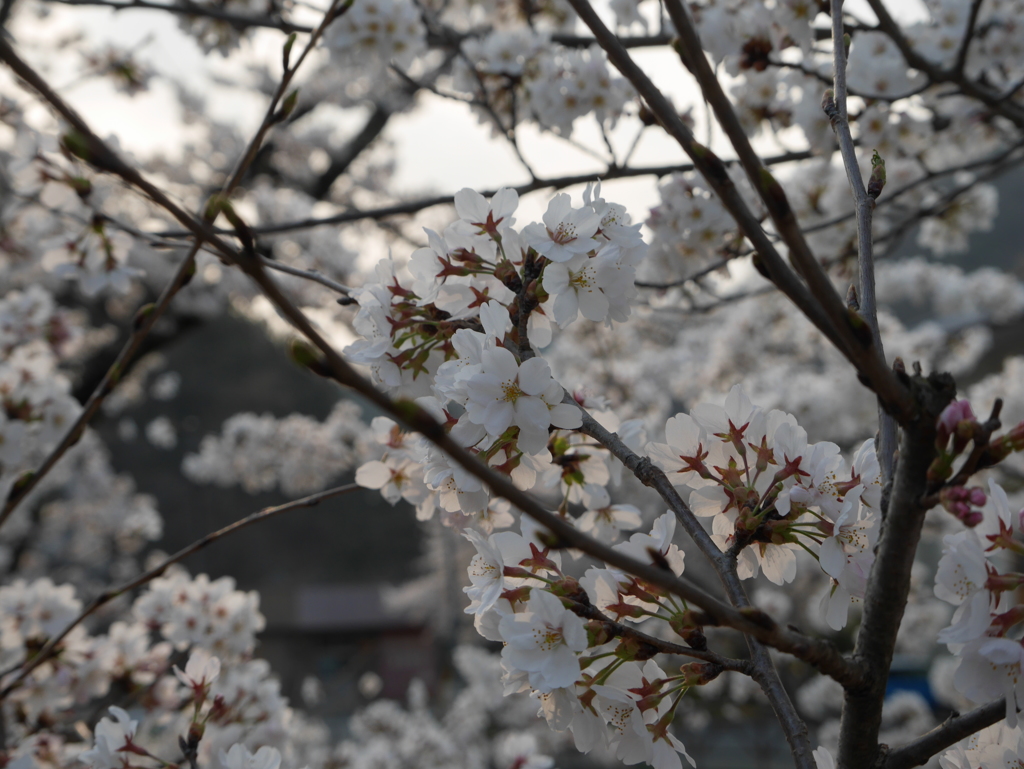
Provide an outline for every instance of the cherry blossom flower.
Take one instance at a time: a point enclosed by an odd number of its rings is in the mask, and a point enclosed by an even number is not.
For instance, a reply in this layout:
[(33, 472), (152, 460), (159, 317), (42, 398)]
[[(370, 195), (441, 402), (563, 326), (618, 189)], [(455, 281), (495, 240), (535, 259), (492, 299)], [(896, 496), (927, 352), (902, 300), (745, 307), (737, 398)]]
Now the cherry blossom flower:
[(612, 504), (607, 490), (601, 486), (595, 486), (599, 491), (589, 506), (598, 509), (589, 509), (578, 518), (576, 524), (580, 530), (603, 542), (610, 543), (615, 542), (623, 529), (634, 529), (639, 527), (642, 519), (639, 508), (629, 504)]
[(502, 188), (497, 191), (489, 202), (477, 192), (467, 187), (455, 194), (454, 203), (460, 219), (459, 225), (468, 232), (478, 235), (486, 235), (493, 239), (500, 239), (502, 233), (514, 226), (515, 220), (512, 216), (518, 206), (519, 199), (517, 191), (507, 188)]
[(80, 754), (79, 760), (90, 765), (94, 769), (118, 769), (129, 765), (132, 753), (122, 750), (127, 746), (131, 745), (138, 726), (138, 721), (132, 720), (126, 711), (116, 706), (110, 706), (109, 710), (115, 720), (106, 717), (102, 718), (95, 728), (93, 748)]
[(991, 620), (990, 613), (991, 596), (986, 587), (988, 576), (988, 564), (978, 539), (973, 531), (964, 531), (945, 536), (943, 553), (936, 572), (934, 592), (937, 597), (958, 607), (951, 625), (939, 633), (939, 641), (945, 643), (965, 643), (978, 638), (988, 629)]
[(571, 611), (565, 608), (557, 597), (536, 587), (531, 593), (525, 612), (509, 615), (501, 619), (499, 631), (506, 644), (501, 658), (515, 669), (529, 673), (530, 687), (543, 692), (572, 685), (580, 676), (580, 665), (577, 655), (587, 649), (587, 637), (582, 620)]
[(1012, 728), (1017, 725), (1017, 710), (1024, 705), (1024, 649), (1020, 642), (1005, 638), (989, 638), (985, 637), (969, 642), (960, 652), (961, 662), (954, 676), (954, 684), (958, 690), (974, 702), (986, 702), (996, 698), (1006, 698), (1006, 723)]
[(184, 672), (175, 665), (173, 669), (175, 676), (185, 685), (197, 691), (207, 689), (212, 682), (218, 677), (221, 669), (221, 661), (203, 648), (195, 648), (191, 653)]
[(601, 257), (591, 258), (584, 254), (576, 254), (568, 262), (552, 263), (545, 268), (543, 283), (545, 291), (554, 297), (553, 312), (555, 322), (563, 329), (575, 320), (580, 312), (587, 320), (598, 322), (605, 320), (609, 310), (609, 300), (601, 289), (602, 275), (609, 261)]
[[(465, 609), (466, 613), (478, 614), (489, 611), (495, 604), (503, 591), (508, 589), (510, 583), (504, 575), (505, 566), (519, 566), (520, 562), (530, 557), (530, 550), (524, 538), (512, 532), (502, 532), (485, 538), (475, 531), (468, 529), (463, 532), (463, 536), (473, 544), (477, 551), (468, 568), (471, 585), (463, 588), (472, 601), (471, 605)], [(521, 584), (523, 580), (513, 580), (511, 584)]]
[(684, 552), (672, 543), (676, 524), (675, 516), (670, 510), (655, 520), (650, 534), (638, 533), (632, 535), (628, 541), (615, 546), (615, 548), (643, 562), (649, 562), (652, 557), (651, 552), (656, 553), (664, 559), (673, 573), (680, 576), (684, 569)]
[(586, 254), (602, 245), (593, 238), (600, 224), (600, 217), (589, 207), (574, 209), (568, 194), (560, 193), (552, 199), (543, 218), (543, 224), (531, 224), (523, 229), (522, 234), (525, 243), (553, 262), (567, 262), (578, 254)]
[(481, 371), (469, 378), (466, 384), (468, 396), (466, 407), (469, 419), (486, 428), (488, 435), (499, 437), (511, 426), (519, 427), (521, 446), (531, 454), (544, 449), (549, 424), (568, 429), (578, 427), (583, 420), (577, 407), (561, 403), (564, 391), (552, 378), (547, 362), (538, 357), (529, 359), (520, 365), (509, 350), (499, 347), (484, 351), (481, 355)]

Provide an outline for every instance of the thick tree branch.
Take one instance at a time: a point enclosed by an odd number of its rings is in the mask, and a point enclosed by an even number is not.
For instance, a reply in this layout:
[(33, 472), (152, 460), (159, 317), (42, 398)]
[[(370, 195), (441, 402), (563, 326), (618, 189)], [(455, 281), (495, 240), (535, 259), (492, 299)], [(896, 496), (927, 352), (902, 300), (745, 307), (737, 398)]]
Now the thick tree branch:
[(782, 188), (761, 162), (706, 56), (688, 8), (679, 0), (666, 0), (666, 9), (680, 36), (676, 49), (684, 63), (698, 81), (703, 95), (709, 102), (719, 123), (731, 142), (752, 185), (763, 201), (780, 236), (788, 248), (790, 259), (806, 283), (840, 341), (837, 345), (862, 375), (862, 379), (897, 418), (903, 420), (913, 418), (913, 406), (906, 391), (894, 377), (879, 349), (857, 333), (854, 327), (857, 322), (837, 293), (830, 279), (810, 249)]
[(904, 427), (891, 497), (876, 548), (875, 559), (868, 578), (861, 624), (858, 632), (854, 656), (868, 673), (864, 687), (847, 687), (842, 714), (838, 761), (838, 769), (860, 769), (874, 766), (878, 753), (878, 734), (887, 680), (897, 637), (910, 589), (911, 573), (926, 512), (931, 507), (922, 501), (927, 491), (927, 470), (936, 454), (935, 443), (937, 417), (955, 395), (955, 387), (949, 375), (932, 374), (926, 379), (919, 376), (910, 381), (915, 397), (921, 407), (919, 418)]
[[(592, 31), (616, 68), (630, 81), (664, 128), (688, 154), (757, 252), (758, 263), (772, 280), (834, 345), (849, 358), (891, 410), (902, 418), (910, 418), (914, 407), (905, 388), (898, 382), (876, 351), (857, 336), (843, 306), (838, 307), (843, 316), (838, 324), (832, 321), (837, 315), (836, 307), (830, 305), (829, 296), (839, 301), (830, 283), (826, 290), (809, 290), (786, 264), (737, 190), (721, 160), (705, 147), (697, 142), (672, 105), (633, 60), (614, 35), (604, 24), (587, 0), (569, 0), (577, 13)], [(778, 184), (767, 170), (761, 168), (760, 175), (755, 174), (755, 189), (771, 198), (783, 196), (773, 204), (778, 214), (785, 208), (789, 219), (783, 218), (784, 229), (798, 226)], [(802, 269), (813, 281), (828, 280), (812, 256), (813, 265), (802, 265)], [(693, 58), (708, 67), (714, 88), (720, 88), (700, 48), (698, 39)], [(751, 161), (737, 148), (745, 166)], [(830, 309), (827, 313), (820, 302)], [(793, 242), (802, 242), (802, 236)]]
[(1006, 701), (1001, 699), (976, 708), (967, 713), (949, 717), (940, 725), (913, 741), (881, 755), (875, 769), (908, 769), (925, 764), (928, 759), (958, 742), (985, 728), (1002, 720), (1006, 715)]
[(348, 143), (338, 154), (332, 156), (330, 164), (327, 169), (315, 181), (310, 191), (311, 196), (317, 199), (324, 199), (328, 194), (334, 182), (347, 171), (352, 162), (382, 133), (392, 115), (392, 111), (381, 105), (377, 104), (361, 130)]

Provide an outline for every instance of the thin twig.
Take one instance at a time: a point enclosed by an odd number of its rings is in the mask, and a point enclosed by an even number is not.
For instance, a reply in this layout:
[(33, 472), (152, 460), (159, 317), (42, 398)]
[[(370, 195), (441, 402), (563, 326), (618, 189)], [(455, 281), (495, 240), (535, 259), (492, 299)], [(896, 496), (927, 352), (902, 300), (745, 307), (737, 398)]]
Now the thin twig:
[[(423, 198), (370, 209), (352, 209), (333, 215), (251, 227), (254, 234), (275, 234), (325, 225), (341, 224), (370, 219), (381, 219), (394, 216), (412, 214), (432, 207), (454, 203), (454, 193)], [(521, 195), (544, 189), (561, 189), (600, 180), (604, 181), (650, 175), (659, 177), (695, 170), (692, 162), (669, 165), (609, 168), (601, 171), (559, 177), (541, 178), (513, 188)], [(765, 158), (765, 164), (771, 165), (799, 161), (813, 157), (810, 151), (796, 151)], [(162, 230), (153, 234), (159, 237), (178, 238), (191, 236), (190, 230)], [(492, 197), (498, 189), (480, 191), (484, 197)], [(231, 229), (218, 229), (220, 234), (231, 234)], [(727, 166), (735, 160), (722, 160)]]
[(193, 17), (205, 17), (224, 22), (239, 30), (250, 28), (270, 28), (289, 33), (309, 33), (315, 31), (312, 27), (292, 23), (286, 20), (267, 16), (254, 16), (229, 12), (212, 5), (202, 5), (186, 2), (179, 4), (160, 3), (149, 0), (128, 0), (124, 2), (117, 0), (49, 0), (53, 2), (75, 6), (97, 6), (110, 8), (116, 11), (139, 9), (162, 11), (174, 15)]
[[(57, 635), (50, 638), (38, 652), (15, 669), (19, 670), (18, 674), (0, 690), (0, 700), (4, 699), (34, 670), (53, 656), (61, 642), (72, 630), (110, 601), (143, 585), (162, 575), (171, 566), (227, 535), (285, 512), (316, 506), (321, 502), (363, 488), (353, 483), (337, 487), (274, 507), (268, 507), (232, 523), (197, 540), (134, 579), (117, 587), (108, 588), (101, 593)], [(13, 671), (6, 671), (1, 677)]]
[[(884, 350), (878, 327), (874, 269), (872, 223), (874, 199), (869, 196), (863, 180), (849, 123), (847, 105), (846, 56), (843, 22), (843, 0), (831, 0), (833, 47), (833, 112), (829, 115), (838, 143), (855, 203), (858, 243), (858, 293), (859, 307), (855, 308), (867, 323), (875, 348), (884, 361)], [(895, 458), (897, 431), (896, 421), (885, 409), (880, 399), (878, 405), (879, 426), (877, 452), (881, 470), (883, 486), (887, 485), (892, 477)]]
[(725, 670), (751, 675), (751, 661), (728, 658), (712, 652), (666, 641), (642, 632), (632, 626), (613, 620), (591, 604), (574, 600), (570, 597), (562, 599), (572, 601), (571, 610), (580, 617), (598, 621), (613, 635), (617, 637), (636, 639), (657, 649), (659, 652), (691, 657), (719, 665)]
[(352, 289), (329, 278), (314, 270), (305, 270), (287, 265), (276, 260), (261, 256), (260, 261), (267, 268), (315, 282), (333, 290), (345, 296), (349, 296)]
[(667, 289), (680, 286), (686, 283), (695, 281), (721, 269), (739, 255), (737, 254), (720, 260), (684, 277), (671, 281), (658, 283), (656, 282), (635, 281), (636, 288), (659, 289)]
[(964, 35), (960, 45), (955, 63), (953, 67), (953, 71), (963, 76), (970, 45), (975, 34), (979, 13), (984, 0), (972, 0), (972, 2)]

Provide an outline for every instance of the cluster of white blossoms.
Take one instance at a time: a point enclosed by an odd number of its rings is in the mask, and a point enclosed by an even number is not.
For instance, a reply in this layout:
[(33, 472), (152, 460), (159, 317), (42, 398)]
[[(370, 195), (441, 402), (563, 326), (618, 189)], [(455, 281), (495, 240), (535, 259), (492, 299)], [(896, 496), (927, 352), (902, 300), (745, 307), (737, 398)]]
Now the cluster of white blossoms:
[(224, 487), (239, 485), (247, 492), (253, 494), (279, 487), (289, 495), (302, 495), (321, 490), (357, 461), (358, 451), (355, 445), (366, 426), (359, 418), (360, 408), (352, 402), (344, 401), (337, 405), (324, 423), (296, 413), (280, 419), (267, 414), (239, 413), (224, 422), (220, 435), (208, 435), (203, 438), (198, 453), (185, 455), (181, 470), (187, 478), (198, 483), (215, 483)]
[(821, 609), (829, 626), (838, 630), (846, 625), (850, 603), (863, 598), (880, 522), (880, 470), (872, 440), (863, 443), (847, 469), (838, 445), (828, 442), (808, 443), (807, 434), (792, 415), (776, 410), (766, 412), (752, 404), (739, 386), (733, 387), (723, 407), (705, 403), (667, 420), (666, 443), (652, 443), (647, 448), (652, 459), (688, 499), (690, 507), (696, 516), (711, 519), (712, 537), (723, 551), (736, 552), (739, 577), (751, 578), (760, 571), (775, 584), (791, 583), (796, 576), (798, 548), (812, 552), (833, 585), (823, 600)]
[(265, 626), (265, 619), (259, 611), (259, 595), (254, 591), (244, 592), (235, 590), (235, 580), (227, 576), (212, 581), (204, 574), (191, 579), (184, 571), (177, 571), (169, 576), (156, 578), (149, 585), (147, 591), (135, 601), (132, 612), (135, 619), (150, 628), (159, 630), (163, 637), (181, 649), (196, 645), (233, 659), (251, 652), (255, 645), (255, 635)]
[(673, 272), (678, 270), (681, 262), (691, 271), (724, 258), (731, 244), (734, 249), (741, 241), (738, 235), (735, 222), (722, 205), (718, 197), (702, 186), (693, 172), (672, 175), (659, 185), (660, 203), (652, 209), (646, 223), (653, 233), (651, 246), (652, 256), (658, 265), (674, 266)]
[(426, 28), (421, 19), (416, 4), (407, 0), (359, 0), (345, 9), (339, 18), (332, 23), (325, 33), (324, 42), (334, 56), (344, 62), (357, 62), (362, 66), (385, 70), (392, 62), (403, 68), (407, 67), (415, 57), (426, 49)]
[(13, 189), (22, 202), (13, 215), (15, 231), (21, 230), (40, 252), (43, 268), (59, 276), (76, 280), (83, 293), (92, 296), (108, 288), (118, 293), (125, 293), (140, 272), (126, 264), (134, 241), (126, 232), (111, 225), (104, 213), (104, 205), (111, 191), (109, 183), (60, 147), (52, 135), (37, 133), (28, 126), (20, 125), (11, 166)]
[(390, 700), (378, 700), (353, 715), (349, 722), (347, 738), (335, 748), (332, 758), (343, 765), (359, 769), (387, 766), (427, 769), (442, 766), (458, 769), (548, 769), (554, 764), (548, 753), (562, 747), (561, 742), (536, 715), (536, 706), (528, 698), (504, 699), (499, 657), (478, 647), (461, 645), (454, 650), (453, 664), (465, 684), (444, 714), (436, 714), (431, 708), (423, 682), (415, 679), (409, 688), (406, 706)]
[[(291, 710), (265, 660), (252, 659), (256, 633), (264, 627), (257, 593), (235, 591), (232, 578), (211, 581), (204, 575), (191, 578), (181, 569), (153, 581), (133, 604), (130, 621), (114, 621), (104, 633), (92, 636), (81, 624), (74, 626), (57, 647), (58, 652), (33, 670), (9, 696), (22, 713), (8, 758), (52, 756), (56, 766), (76, 757), (94, 769), (120, 769), (163, 757), (174, 758), (182, 749), (179, 739), (196, 749), (201, 764), (229, 769), (276, 769), (283, 750), (295, 766), (307, 753), (300, 740), (308, 738), (323, 750), (324, 736), (307, 734), (300, 717)], [(18, 580), (0, 589), (0, 643), (3, 649), (1, 686), (7, 686), (19, 671), (18, 664), (31, 659), (45, 643), (77, 620), (83, 606), (71, 585), (56, 586), (46, 578), (30, 582)], [(95, 728), (91, 750), (59, 736), (66, 710), (106, 696), (111, 692), (134, 695), (131, 713), (116, 707)], [(184, 671), (172, 666), (175, 652), (190, 654)]]
[(940, 756), (939, 764), (944, 769), (1011, 769), (1020, 763), (1020, 757), (1024, 755), (1024, 732), (1019, 725), (1012, 727), (1005, 722), (999, 722), (982, 730), (957, 744)]
[[(1024, 511), (1012, 510), (1005, 490), (993, 479), (989, 479), (987, 495), (980, 487), (964, 487), (954, 479), (940, 489), (941, 504), (969, 528), (943, 537), (943, 549), (936, 573), (934, 591), (937, 598), (957, 607), (950, 624), (937, 636), (960, 661), (952, 682), (958, 691), (974, 702), (986, 702), (1005, 697), (1007, 726), (1016, 728), (1018, 707), (1024, 706), (1024, 647), (1016, 630), (1024, 618), (1024, 607), (1017, 593), (1024, 582), (1024, 574), (1007, 568), (1008, 557), (1024, 555), (1024, 542), (1019, 538), (1024, 528)], [(934, 481), (945, 481), (952, 476), (953, 464), (982, 430), (967, 400), (952, 402), (940, 416), (937, 446), (941, 451), (928, 472)], [(1024, 450), (1024, 422), (991, 442), (988, 448), (993, 464), (1012, 452)]]
[(457, 90), (488, 102), (489, 110), (476, 108), (481, 120), (493, 122), (492, 111), (500, 116), (508, 128), (521, 121), (532, 120), (541, 126), (567, 137), (572, 133), (574, 123), (581, 117), (592, 114), (603, 127), (612, 128), (634, 93), (628, 82), (611, 71), (603, 49), (596, 45), (580, 50), (551, 44), (547, 33), (525, 27), (495, 30), (483, 38), (469, 38), (461, 45), (466, 58), (455, 61), (454, 85)]
[(64, 435), (82, 408), (72, 395), (70, 381), (59, 368), (61, 357), (81, 332), (65, 313), (57, 308), (51, 294), (38, 286), (23, 292), (11, 292), (0, 303), (0, 406), (0, 495), (5, 497), (22, 473), (34, 467)]
[[(231, 666), (222, 677), (220, 659), (201, 647), (194, 647), (183, 670), (173, 666), (173, 675), (164, 675), (160, 682), (162, 689), (158, 695), (164, 708), (178, 711), (177, 724), (159, 723), (144, 712), (139, 719), (116, 705), (108, 708), (112, 717), (103, 717), (94, 728), (92, 748), (81, 752), (77, 759), (92, 769), (126, 769), (132, 766), (169, 763), (162, 755), (175, 756), (184, 751), (206, 765), (229, 769), (279, 769), (282, 761), (281, 750), (266, 744), (251, 750), (255, 730), (263, 740), (267, 739), (266, 726), (261, 720), (274, 717), (288, 708), (279, 695), (277, 704), (266, 709), (271, 692), (259, 690), (267, 686), (253, 686), (260, 678), (259, 674), (246, 684), (239, 675), (245, 676), (246, 663)], [(168, 731), (181, 740), (178, 744), (166, 739)], [(263, 681), (275, 691), (277, 682)], [(275, 726), (280, 729), (286, 726), (278, 720)]]
[(584, 115), (593, 114), (600, 124), (612, 127), (633, 93), (627, 82), (610, 71), (606, 56), (600, 47), (595, 44), (586, 50), (558, 49), (553, 54), (539, 57), (536, 70), (524, 84), (529, 106), (535, 114), (537, 122), (543, 127), (554, 129), (564, 136), (571, 135), (573, 122)]
[[(490, 202), (469, 189), (455, 195), (460, 218), (441, 235), (428, 230), (429, 246), (413, 252), (409, 265), (413, 280), (402, 283), (390, 261), (378, 264), (377, 281), (363, 286), (355, 295), (360, 307), (353, 325), (366, 338), (345, 349), (349, 359), (369, 367), (377, 384), (418, 398), (419, 405), (450, 427), (452, 437), (524, 488), (559, 488), (566, 504), (586, 498), (600, 509), (610, 504), (602, 488), (611, 475), (599, 452), (577, 452), (576, 439), (560, 432), (581, 426), (580, 410), (553, 378), (547, 361), (532, 354), (552, 341), (552, 322), (564, 328), (582, 316), (593, 322), (623, 320), (629, 315), (635, 265), (643, 256), (646, 248), (622, 207), (602, 200), (598, 188), (588, 188), (581, 208), (574, 207), (568, 194), (556, 195), (541, 221), (516, 230), (513, 215), (519, 199), (513, 190), (500, 190)], [(387, 419), (374, 419), (373, 436), (387, 449), (383, 459), (361, 466), (356, 481), (381, 491), (392, 503), (402, 497), (418, 506), (420, 518), (429, 518), (437, 506), (449, 513), (484, 516), (490, 498), (479, 482), (435, 448), (404, 435)], [(593, 454), (592, 468), (579, 466)]]
[[(485, 537), (470, 528), (464, 533), (478, 551), (469, 568), (470, 586), (465, 588), (477, 629), (486, 639), (503, 642), (502, 663), (505, 694), (531, 691), (549, 725), (557, 731), (571, 730), (577, 749), (585, 753), (601, 747), (626, 763), (646, 762), (659, 769), (681, 767), (680, 754), (693, 764), (685, 749), (669, 728), (681, 698), (689, 688), (707, 683), (722, 671), (712, 663), (685, 664), (677, 675), (666, 674), (654, 661), (643, 643), (632, 637), (618, 638), (607, 615), (639, 621), (663, 611), (672, 628), (699, 649), (701, 633), (684, 608), (652, 586), (612, 569), (590, 568), (580, 582), (562, 573), (560, 555), (541, 543), (537, 527), (524, 517), (521, 534), (502, 532)], [(615, 547), (636, 558), (663, 560), (676, 575), (683, 571), (683, 553), (671, 542), (675, 526), (675, 517), (669, 512), (657, 520), (650, 534), (638, 533)], [(605, 613), (587, 623), (583, 618), (594, 609)]]

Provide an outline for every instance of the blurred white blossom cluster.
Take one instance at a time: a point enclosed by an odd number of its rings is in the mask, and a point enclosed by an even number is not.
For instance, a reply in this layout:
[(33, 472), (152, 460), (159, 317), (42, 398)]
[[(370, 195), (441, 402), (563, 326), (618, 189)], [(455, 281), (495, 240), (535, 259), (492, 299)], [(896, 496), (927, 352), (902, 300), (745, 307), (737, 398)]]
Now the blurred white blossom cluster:
[(442, 766), (470, 769), (529, 767), (533, 769), (549, 769), (554, 761), (546, 752), (563, 747), (562, 742), (536, 718), (536, 706), (527, 697), (508, 700), (502, 694), (499, 657), (474, 646), (459, 646), (454, 651), (453, 664), (465, 685), (442, 714), (433, 713), (422, 681), (414, 681), (409, 690), (406, 708), (388, 699), (374, 702), (354, 715), (350, 722), (350, 736), (334, 748), (333, 757), (347, 766), (363, 769), (382, 765), (411, 767), (415, 769)]
[[(611, 71), (605, 54), (596, 44), (584, 50), (576, 50), (550, 44), (547, 34), (520, 27), (511, 29), (498, 29), (481, 39), (470, 38), (463, 45), (465, 56), (459, 59), (454, 74), (455, 89), (491, 106), (487, 109), (476, 108), (481, 121), (491, 123), (496, 132), (508, 130), (523, 121), (533, 120), (542, 128), (555, 131), (562, 136), (569, 137), (577, 120), (591, 114), (601, 126), (612, 129), (634, 94), (626, 81)], [(494, 125), (496, 115), (501, 123)]]
[[(21, 244), (32, 250), (44, 269), (62, 278), (75, 280), (86, 295), (91, 296), (107, 289), (123, 294), (129, 290), (132, 280), (142, 274), (126, 263), (134, 241), (127, 232), (111, 223), (107, 211), (116, 189), (108, 177), (97, 174), (74, 155), (74, 151), (61, 147), (52, 135), (39, 133), (19, 120), (10, 166), (13, 191), (19, 202), (5, 214), (6, 223)], [(19, 262), (31, 254), (21, 253)], [(10, 266), (12, 252), (6, 257)]]
[(360, 408), (352, 402), (345, 401), (338, 404), (324, 422), (297, 414), (278, 419), (268, 414), (260, 416), (252, 413), (237, 414), (225, 422), (219, 435), (204, 436), (198, 453), (186, 455), (181, 468), (186, 477), (198, 483), (214, 483), (225, 487), (238, 485), (251, 494), (278, 488), (290, 495), (300, 495), (322, 490), (327, 484), (350, 468), (358, 459), (357, 441), (366, 427), (359, 418)]
[(404, 68), (409, 66), (413, 59), (426, 49), (426, 29), (420, 17), (420, 12), (415, 3), (405, 0), (359, 0), (343, 10), (341, 17), (332, 23), (325, 36), (325, 43), (333, 55), (346, 62), (354, 62), (384, 71), (392, 63)]
[(2, 339), (0, 350), (0, 441), (0, 496), (5, 497), (21, 474), (36, 466), (50, 449), (62, 439), (80, 411), (80, 406), (70, 393), (70, 381), (59, 368), (63, 357), (72, 353), (83, 332), (79, 320), (57, 306), (51, 293), (37, 285), (22, 291), (10, 291), (0, 301), (0, 332)]

